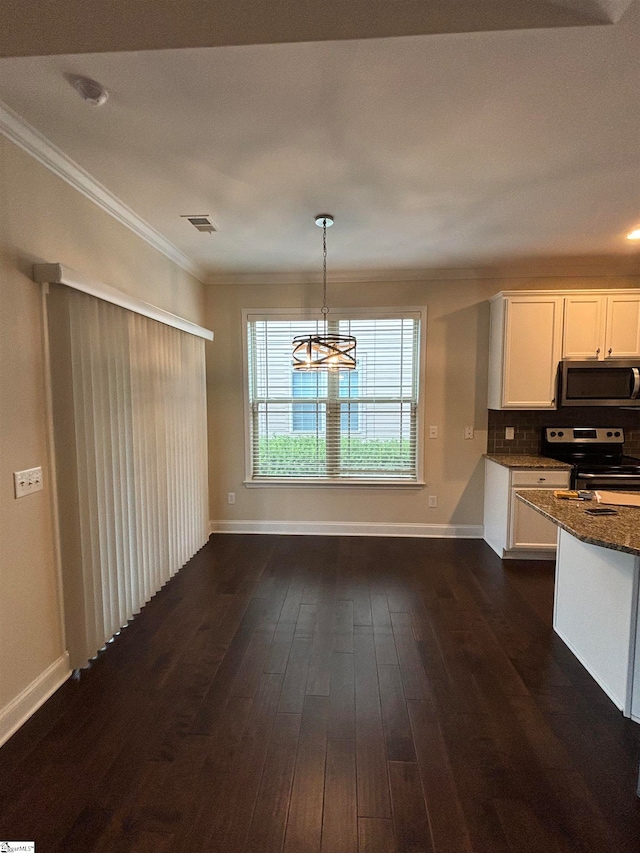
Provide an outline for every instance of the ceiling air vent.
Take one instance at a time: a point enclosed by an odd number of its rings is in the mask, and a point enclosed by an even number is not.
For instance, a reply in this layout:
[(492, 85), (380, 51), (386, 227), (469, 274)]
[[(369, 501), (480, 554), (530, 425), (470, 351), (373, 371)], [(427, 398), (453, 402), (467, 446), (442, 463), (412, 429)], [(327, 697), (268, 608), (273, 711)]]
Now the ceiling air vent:
[(184, 215), (180, 218), (186, 218), (198, 231), (211, 234), (216, 232), (217, 230), (207, 215)]

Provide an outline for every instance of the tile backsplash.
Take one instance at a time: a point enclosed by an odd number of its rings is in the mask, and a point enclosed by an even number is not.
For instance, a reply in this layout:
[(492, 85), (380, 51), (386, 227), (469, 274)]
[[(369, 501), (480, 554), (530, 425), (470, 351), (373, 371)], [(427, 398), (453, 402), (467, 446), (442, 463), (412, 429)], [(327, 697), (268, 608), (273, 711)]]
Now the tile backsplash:
[[(488, 410), (488, 453), (534, 454), (540, 452), (541, 434), (544, 426), (570, 426), (623, 427), (625, 434), (625, 454), (640, 457), (640, 409), (632, 410), (598, 407), (565, 407), (555, 411), (528, 411), (514, 410), (504, 411)], [(514, 440), (505, 440), (505, 430), (507, 426), (514, 428)]]

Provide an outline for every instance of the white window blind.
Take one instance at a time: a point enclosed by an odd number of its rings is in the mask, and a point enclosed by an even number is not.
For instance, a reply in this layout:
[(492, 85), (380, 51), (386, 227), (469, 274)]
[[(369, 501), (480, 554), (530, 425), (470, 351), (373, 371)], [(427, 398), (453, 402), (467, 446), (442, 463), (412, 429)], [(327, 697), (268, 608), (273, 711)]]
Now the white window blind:
[(294, 336), (314, 333), (324, 330), (322, 321), (247, 315), (250, 480), (384, 481), (418, 481), (418, 401), (420, 349), (420, 314), (398, 312), (397, 316), (336, 318), (329, 321), (329, 331), (355, 336), (357, 340), (357, 365), (355, 371), (325, 372), (293, 372), (291, 364), (291, 343)]

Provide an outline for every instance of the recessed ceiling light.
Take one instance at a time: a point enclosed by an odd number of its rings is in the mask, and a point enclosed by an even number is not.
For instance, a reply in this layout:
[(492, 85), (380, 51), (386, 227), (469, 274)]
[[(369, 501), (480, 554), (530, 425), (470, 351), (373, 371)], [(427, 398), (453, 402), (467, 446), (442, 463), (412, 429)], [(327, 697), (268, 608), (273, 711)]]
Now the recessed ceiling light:
[(98, 82), (89, 78), (80, 75), (66, 74), (65, 77), (70, 84), (78, 93), (83, 100), (92, 105), (99, 106), (105, 103), (109, 96), (108, 91)]
[(627, 239), (632, 240), (640, 240), (640, 227), (633, 230), (629, 233), (627, 235)]

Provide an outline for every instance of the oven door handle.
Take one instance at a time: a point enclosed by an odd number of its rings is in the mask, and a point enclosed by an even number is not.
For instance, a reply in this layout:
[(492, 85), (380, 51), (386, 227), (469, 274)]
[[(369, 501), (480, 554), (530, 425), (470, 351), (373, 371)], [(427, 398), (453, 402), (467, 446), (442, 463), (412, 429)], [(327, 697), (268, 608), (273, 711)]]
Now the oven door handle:
[(637, 399), (640, 392), (640, 368), (636, 367), (631, 368), (634, 382), (632, 391), (631, 392), (631, 399)]
[(577, 476), (578, 479), (605, 479), (628, 480), (635, 480), (640, 479), (640, 474), (626, 474), (604, 473), (600, 474), (586, 473), (579, 473)]

